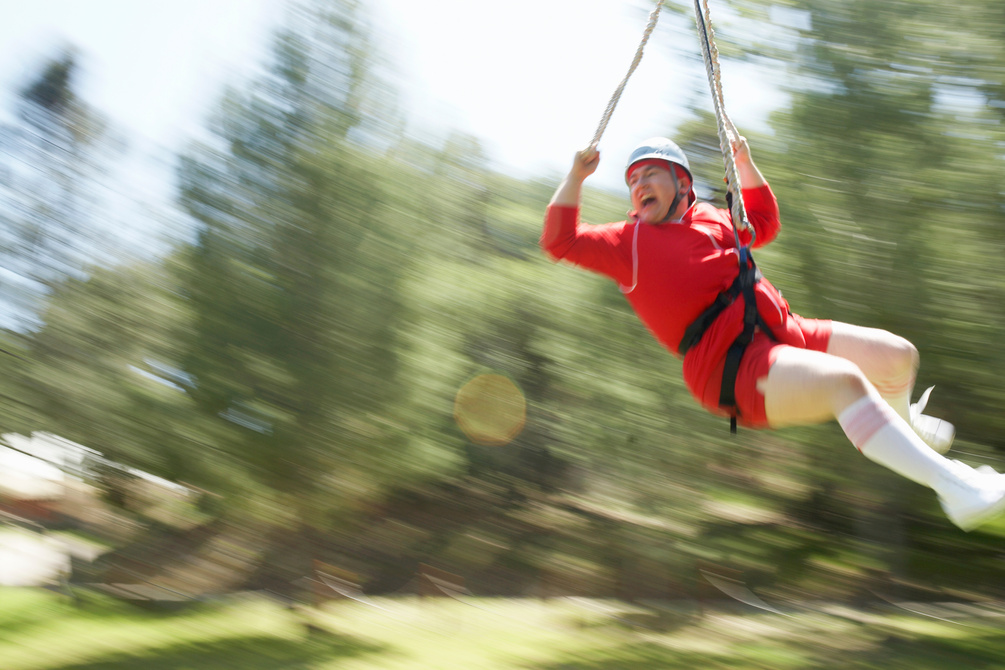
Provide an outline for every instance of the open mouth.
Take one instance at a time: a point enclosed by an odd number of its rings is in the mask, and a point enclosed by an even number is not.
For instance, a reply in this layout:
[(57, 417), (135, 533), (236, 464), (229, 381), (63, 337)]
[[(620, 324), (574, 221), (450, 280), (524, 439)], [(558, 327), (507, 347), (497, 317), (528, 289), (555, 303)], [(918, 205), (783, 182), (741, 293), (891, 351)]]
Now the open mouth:
[(647, 196), (641, 199), (641, 208), (645, 208), (649, 205), (655, 203), (656, 199), (651, 196)]

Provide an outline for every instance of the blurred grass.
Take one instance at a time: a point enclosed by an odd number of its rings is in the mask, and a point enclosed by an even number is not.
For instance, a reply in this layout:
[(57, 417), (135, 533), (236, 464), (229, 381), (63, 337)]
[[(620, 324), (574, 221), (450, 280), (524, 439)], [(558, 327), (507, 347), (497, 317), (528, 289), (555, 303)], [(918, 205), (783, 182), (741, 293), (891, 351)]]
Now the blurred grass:
[(83, 597), (76, 607), (54, 593), (22, 589), (0, 590), (0, 657), (4, 670), (71, 668), (89, 670), (195, 668), (235, 668), (248, 669), (330, 667), (326, 662), (380, 650), (358, 641), (332, 634), (313, 635), (284, 609), (266, 599), (254, 597), (235, 597), (211, 604), (196, 604), (183, 611), (168, 612), (144, 609), (91, 592), (77, 592)]
[(0, 656), (4, 670), (111, 670), (131, 668), (238, 668), (255, 669), (338, 668), (342, 670), (476, 668), (480, 670), (612, 670), (709, 668), (750, 669), (888, 669), (1005, 668), (1005, 634), (1000, 607), (923, 606), (856, 609), (833, 605), (798, 606), (789, 616), (760, 612), (734, 603), (703, 610), (692, 603), (632, 605), (615, 601), (562, 598), (552, 600), (379, 598), (368, 602), (334, 601), (319, 610), (291, 610), (263, 597), (247, 595), (168, 612), (143, 609), (86, 591), (77, 607), (61, 596), (44, 590), (7, 589), (0, 591)]

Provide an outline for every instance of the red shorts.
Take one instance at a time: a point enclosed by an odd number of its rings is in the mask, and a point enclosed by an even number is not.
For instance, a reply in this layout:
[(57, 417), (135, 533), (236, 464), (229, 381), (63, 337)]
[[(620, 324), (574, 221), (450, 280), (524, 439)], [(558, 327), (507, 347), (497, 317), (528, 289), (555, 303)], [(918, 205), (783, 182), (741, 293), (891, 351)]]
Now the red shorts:
[[(790, 346), (776, 342), (759, 330), (744, 352), (738, 371), (735, 390), (738, 413), (737, 423), (752, 428), (764, 428), (768, 426), (765, 414), (764, 397), (757, 389), (757, 380), (766, 376), (781, 347)], [(789, 318), (795, 321), (805, 338), (807, 350), (826, 352), (832, 330), (832, 322), (828, 320), (806, 319), (792, 313)], [(719, 405), (722, 375), (725, 360), (719, 363), (711, 376), (700, 401), (703, 406), (714, 414), (728, 415)]]

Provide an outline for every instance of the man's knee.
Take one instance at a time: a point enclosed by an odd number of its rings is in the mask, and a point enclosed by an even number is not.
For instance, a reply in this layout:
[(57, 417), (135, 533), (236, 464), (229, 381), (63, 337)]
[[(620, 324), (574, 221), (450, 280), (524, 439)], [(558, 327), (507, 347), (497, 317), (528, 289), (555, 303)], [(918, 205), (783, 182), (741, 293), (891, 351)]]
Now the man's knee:
[(918, 367), (920, 358), (917, 348), (908, 340), (900, 336), (890, 334), (885, 346), (886, 351), (882, 357), (884, 367), (880, 372), (882, 377), (889, 380), (913, 377)]

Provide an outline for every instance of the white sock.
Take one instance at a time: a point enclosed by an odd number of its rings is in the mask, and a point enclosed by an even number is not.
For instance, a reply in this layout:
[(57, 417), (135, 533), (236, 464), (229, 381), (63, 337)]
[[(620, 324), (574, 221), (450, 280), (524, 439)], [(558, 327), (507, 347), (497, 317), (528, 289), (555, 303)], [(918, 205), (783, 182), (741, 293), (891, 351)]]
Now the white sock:
[(838, 421), (848, 438), (867, 458), (911, 480), (940, 492), (948, 485), (959, 485), (959, 466), (932, 450), (918, 437), (908, 423), (885, 402), (875, 395), (867, 395), (853, 403), (840, 414)]

